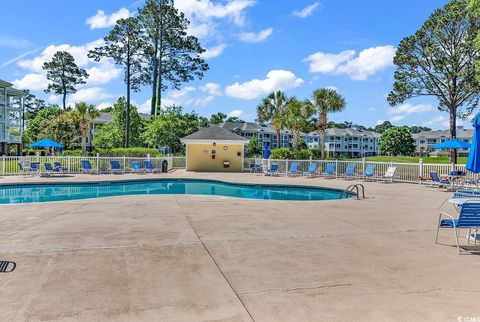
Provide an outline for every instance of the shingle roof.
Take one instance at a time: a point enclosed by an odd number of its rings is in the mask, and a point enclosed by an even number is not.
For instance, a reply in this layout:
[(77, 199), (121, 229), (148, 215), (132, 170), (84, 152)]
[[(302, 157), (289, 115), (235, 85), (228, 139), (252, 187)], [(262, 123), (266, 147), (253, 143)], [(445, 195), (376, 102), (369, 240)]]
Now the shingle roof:
[[(449, 138), (451, 137), (450, 132), (449, 130), (435, 130), (433, 131), (426, 131), (415, 134), (412, 135), (414, 139), (422, 138), (429, 139)], [(467, 139), (472, 138), (474, 130), (473, 129), (469, 129), (457, 128), (456, 138), (457, 137), (458, 138)]]
[(273, 126), (269, 124), (260, 124), (253, 122), (224, 122), (217, 125), (218, 126), (222, 128), (226, 129), (230, 131), (234, 131), (238, 129), (245, 132), (258, 132), (274, 134), (276, 132)]
[(198, 131), (192, 134), (182, 138), (181, 140), (203, 140), (226, 141), (243, 141), (245, 142), (249, 140), (241, 136), (231, 132), (228, 130), (218, 126), (209, 126)]
[(347, 135), (355, 137), (361, 137), (359, 136), (370, 137), (380, 137), (380, 134), (374, 131), (362, 130), (351, 128), (339, 129), (341, 128), (328, 128), (326, 132), (327, 132), (326, 135), (331, 136), (340, 136)]

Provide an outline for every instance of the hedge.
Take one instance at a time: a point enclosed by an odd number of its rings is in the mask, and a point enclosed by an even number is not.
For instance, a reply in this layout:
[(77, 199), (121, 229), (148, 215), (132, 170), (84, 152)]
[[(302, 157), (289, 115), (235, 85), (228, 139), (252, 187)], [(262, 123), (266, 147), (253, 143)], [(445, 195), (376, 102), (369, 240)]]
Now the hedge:
[[(152, 157), (161, 157), (162, 155), (157, 149), (151, 148), (115, 148), (111, 149), (96, 149), (92, 152), (87, 154), (92, 155), (96, 155), (97, 153), (101, 156), (108, 157), (147, 157), (148, 153)], [(78, 156), (82, 156), (81, 150), (63, 150), (62, 155)]]
[(313, 156), (313, 153), (311, 149), (300, 149), (296, 150), (287, 148), (277, 148), (279, 149), (275, 149), (271, 150), (271, 158), (274, 159), (292, 159), (304, 160), (308, 159)]

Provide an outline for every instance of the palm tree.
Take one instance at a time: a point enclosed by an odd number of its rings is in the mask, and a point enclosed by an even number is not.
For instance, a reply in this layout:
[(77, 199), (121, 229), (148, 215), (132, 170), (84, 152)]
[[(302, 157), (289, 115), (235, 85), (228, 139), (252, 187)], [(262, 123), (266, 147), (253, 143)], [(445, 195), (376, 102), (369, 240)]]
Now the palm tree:
[(294, 97), (291, 97), (287, 103), (286, 108), (286, 120), (287, 126), (292, 132), (292, 146), (295, 150), (298, 147), (300, 132), (305, 130), (308, 126), (310, 118), (312, 117), (315, 112), (315, 108), (311, 102), (307, 100), (301, 101)]
[(270, 93), (266, 98), (263, 99), (261, 103), (257, 108), (257, 121), (262, 123), (269, 122), (274, 126), (276, 132), (277, 138), (277, 147), (280, 148), (281, 146), (281, 130), (285, 127), (286, 123), (285, 112), (286, 106), (288, 99), (284, 92), (280, 91)]
[(314, 91), (312, 97), (312, 102), (319, 114), (318, 123), (318, 131), (320, 138), (321, 157), (324, 158), (325, 156), (325, 138), (328, 121), (327, 116), (328, 113), (333, 113), (341, 111), (345, 108), (346, 104), (345, 99), (338, 93), (333, 89), (326, 88), (322, 88)]
[(80, 131), (81, 139), (82, 153), (85, 153), (86, 149), (86, 139), (89, 132), (92, 120), (100, 116), (100, 112), (92, 105), (87, 104), (83, 102), (75, 103), (75, 109), (73, 112), (73, 120), (77, 125)]

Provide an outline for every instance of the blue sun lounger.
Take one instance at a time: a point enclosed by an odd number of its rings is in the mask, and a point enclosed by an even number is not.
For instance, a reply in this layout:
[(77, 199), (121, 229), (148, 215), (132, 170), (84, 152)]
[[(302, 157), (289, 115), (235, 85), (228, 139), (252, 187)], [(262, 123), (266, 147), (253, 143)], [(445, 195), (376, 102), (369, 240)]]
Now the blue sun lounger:
[(123, 170), (121, 166), (119, 161), (117, 160), (112, 160), (110, 161), (111, 165), (111, 173), (123, 173)]
[(142, 169), (139, 161), (132, 161), (131, 164), (131, 171), (134, 173), (144, 173), (144, 169)]
[(307, 171), (303, 172), (303, 174), (310, 177), (315, 175), (317, 171), (317, 163), (310, 163), (308, 167)]
[(45, 162), (44, 165), (45, 170), (42, 175), (45, 176), (50, 176), (55, 174), (55, 169), (50, 162)]
[(159, 172), (159, 169), (156, 168), (155, 169), (151, 160), (144, 160), (144, 167), (146, 172), (155, 173), (155, 172)]
[(436, 187), (441, 188), (443, 187), (446, 188), (451, 185), (451, 183), (450, 181), (446, 179), (442, 179), (438, 176), (437, 172), (433, 171), (429, 173), (432, 181), (432, 187)]
[(279, 166), (278, 164), (274, 163), (272, 163), (269, 169), (266, 170), (265, 175), (276, 175), (278, 174)]
[(344, 173), (340, 175), (341, 177), (346, 178), (351, 178), (355, 177), (355, 171), (356, 165), (352, 163), (348, 163)]
[(336, 175), (336, 164), (334, 163), (330, 163), (328, 164), (327, 165), (325, 171), (320, 174), (320, 176), (331, 177)]
[(300, 173), (298, 169), (299, 165), (297, 162), (294, 162), (290, 164), (290, 167), (287, 173), (287, 175), (292, 175), (292, 176)]
[(62, 165), (60, 162), (56, 161), (57, 162), (54, 162), (55, 171), (60, 172), (67, 172), (68, 170), (68, 168), (63, 166)]
[(374, 178), (375, 174), (375, 170), (376, 166), (374, 165), (367, 165), (364, 172), (361, 176), (363, 179), (367, 180), (371, 178)]
[[(480, 227), (480, 203), (477, 199), (477, 201), (467, 201), (461, 205), (459, 216), (457, 220), (452, 216), (444, 212), (440, 213), (438, 220), (438, 223), (436, 236), (435, 243), (438, 243), (439, 230), (444, 228), (449, 229), (453, 229), (458, 254), (461, 254), (465, 249), (460, 246), (459, 239), (459, 229), (469, 229), (468, 242), (470, 242), (471, 230), (476, 230), (474, 235), (476, 240), (477, 235), (477, 231)], [(471, 251), (466, 250), (467, 252)]]
[(81, 171), (85, 173), (93, 174), (95, 173), (99, 173), (99, 171), (93, 168), (89, 160), (81, 160)]

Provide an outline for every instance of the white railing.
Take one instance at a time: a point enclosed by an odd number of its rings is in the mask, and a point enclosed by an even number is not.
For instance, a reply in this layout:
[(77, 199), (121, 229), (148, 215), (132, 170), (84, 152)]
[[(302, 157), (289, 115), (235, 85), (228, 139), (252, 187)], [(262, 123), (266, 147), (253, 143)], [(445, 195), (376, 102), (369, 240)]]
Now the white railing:
[(261, 164), (264, 170), (268, 169), (272, 163), (278, 164), (279, 174), (286, 175), (290, 167), (291, 163), (295, 162), (299, 164), (299, 172), (306, 172), (310, 163), (317, 163), (317, 174), (325, 171), (327, 164), (332, 163), (336, 164), (336, 172), (338, 176), (344, 173), (348, 164), (355, 164), (355, 173), (359, 175), (363, 174), (367, 165), (375, 165), (375, 176), (383, 176), (389, 166), (395, 166), (397, 169), (395, 175), (395, 181), (413, 183), (420, 183), (422, 178), (430, 178), (430, 172), (437, 172), (440, 176), (445, 175), (449, 175), (451, 171), (458, 170), (467, 172), (467, 180), (476, 180), (480, 179), (480, 175), (466, 171), (464, 164), (428, 164), (421, 161), (417, 163), (383, 162), (377, 162), (364, 160), (295, 160), (273, 159), (268, 160), (264, 159), (245, 159), (245, 169), (249, 169), (250, 163)]
[(40, 163), (40, 172), (45, 171), (44, 164), (47, 162), (54, 166), (54, 162), (60, 162), (61, 165), (67, 169), (65, 173), (75, 174), (82, 172), (82, 160), (89, 160), (93, 169), (98, 171), (107, 173), (111, 172), (111, 160), (118, 160), (122, 168), (125, 172), (131, 172), (132, 162), (138, 161), (143, 169), (145, 160), (151, 160), (154, 168), (157, 169), (161, 169), (164, 160), (168, 161), (168, 170), (181, 167), (184, 162), (184, 158), (180, 157), (120, 157), (82, 156), (0, 156), (0, 176), (18, 175), (22, 174), (19, 163), (28, 165), (34, 162)]

